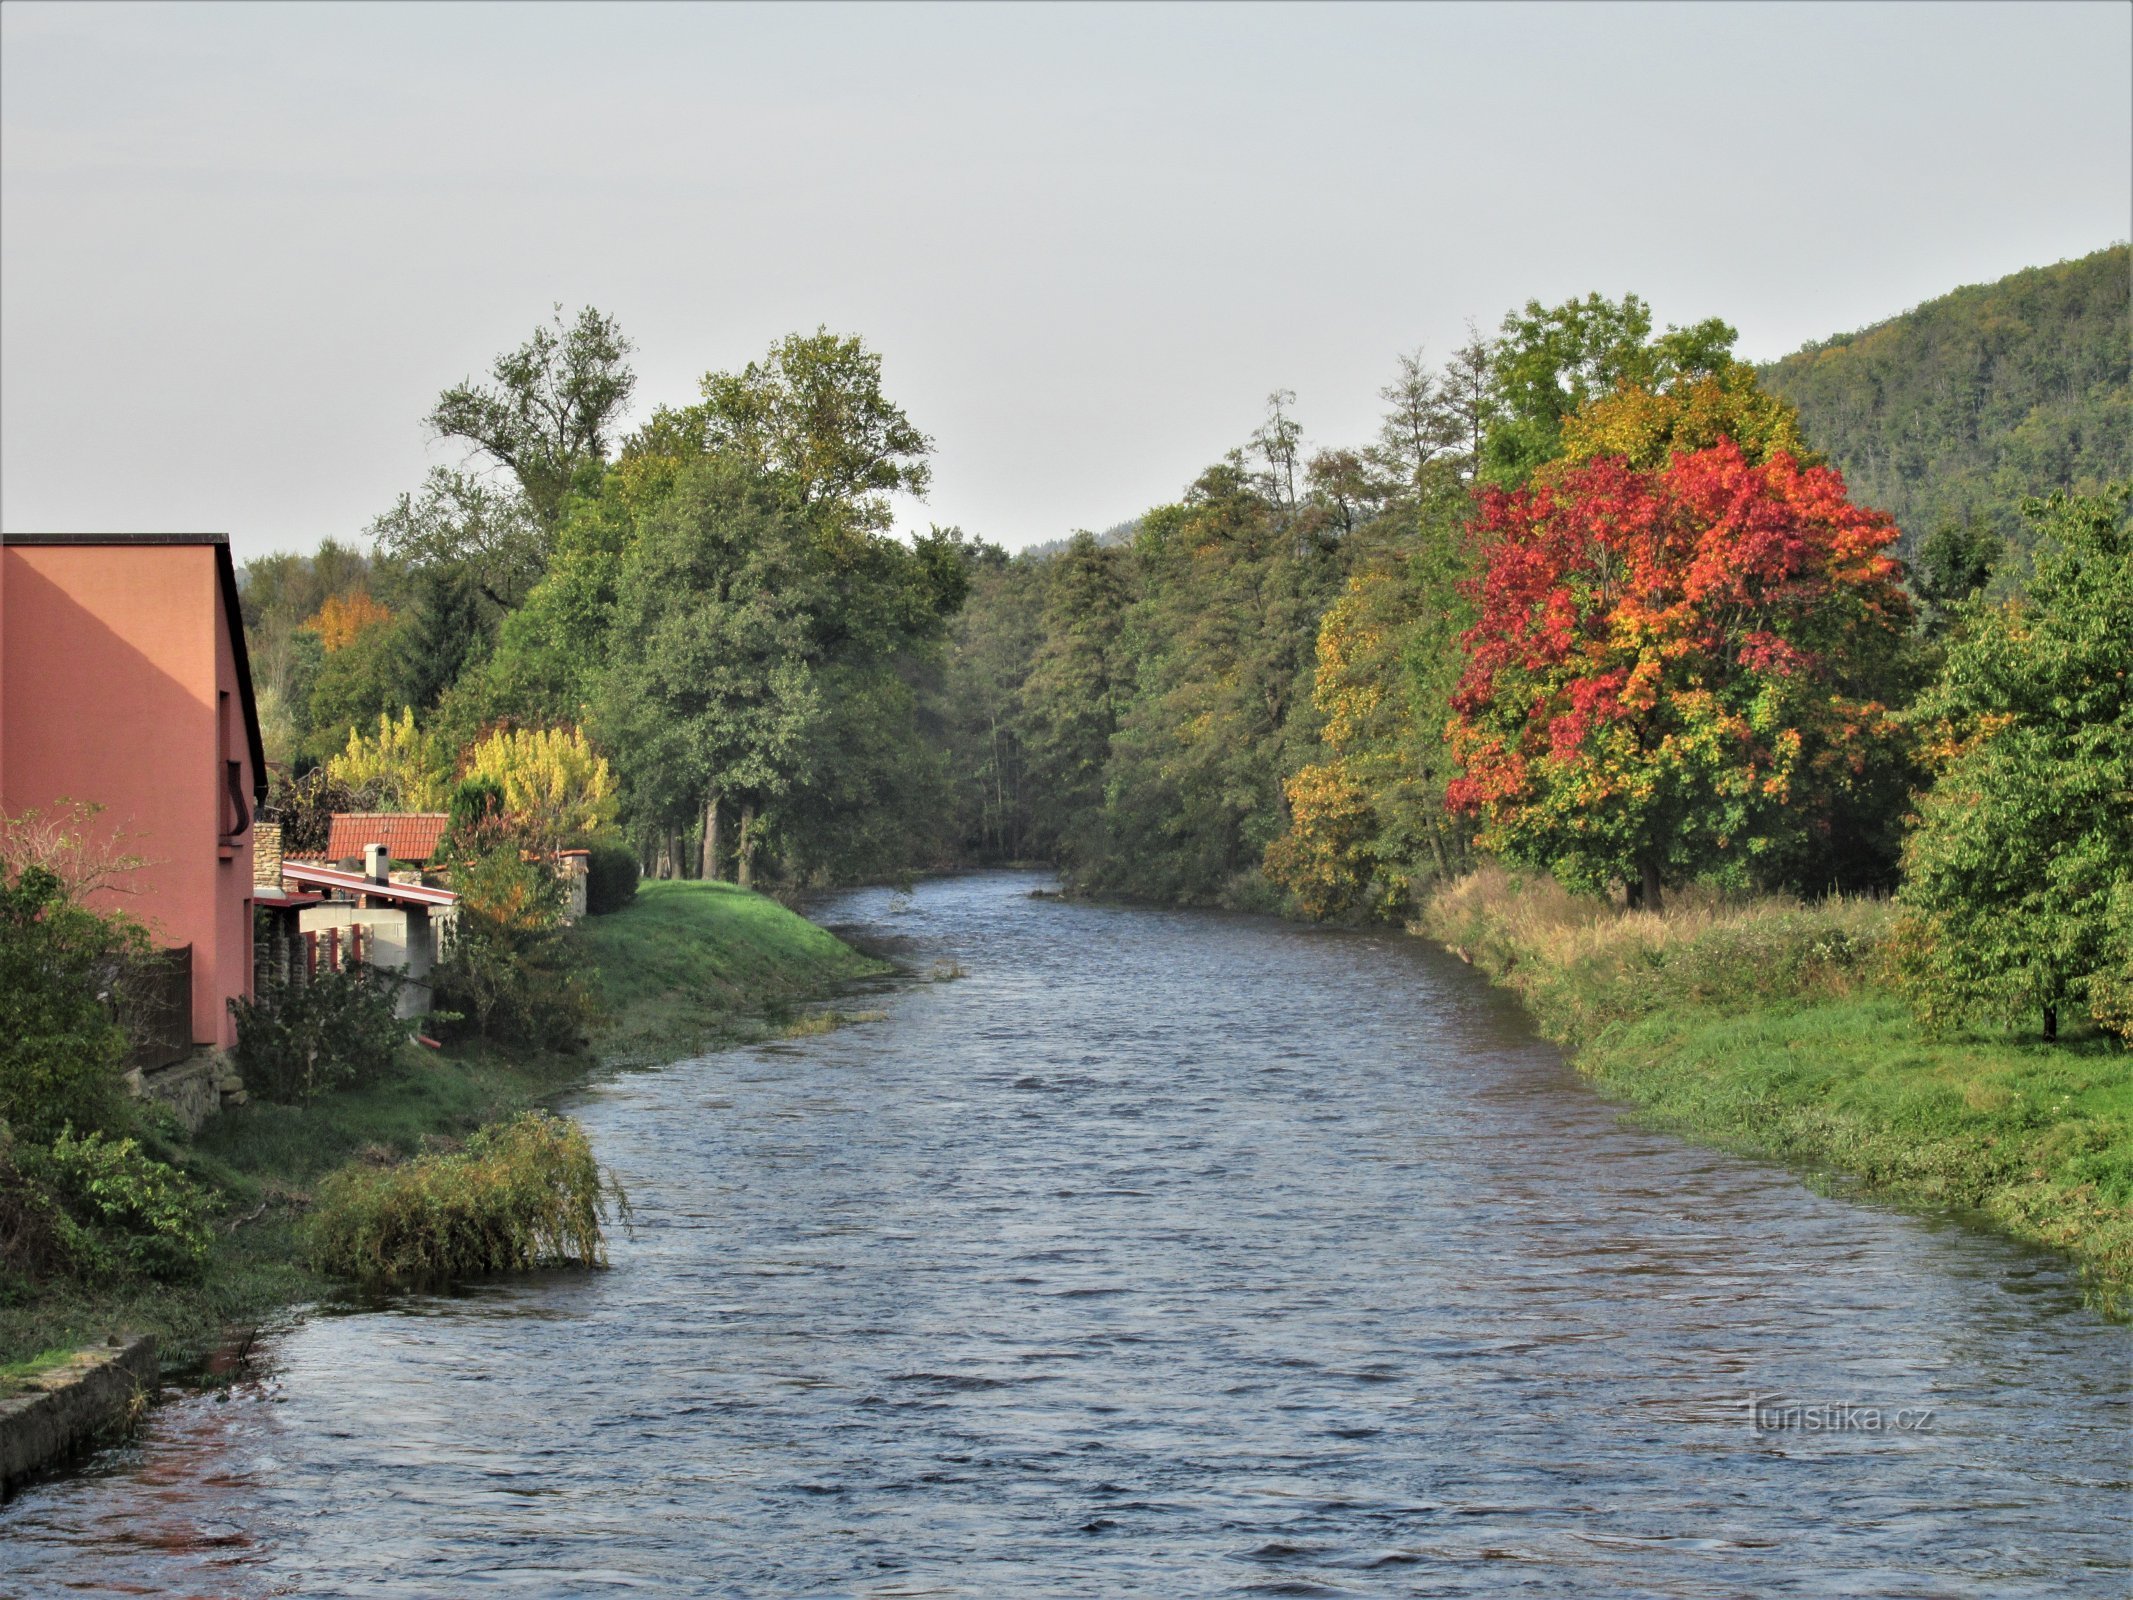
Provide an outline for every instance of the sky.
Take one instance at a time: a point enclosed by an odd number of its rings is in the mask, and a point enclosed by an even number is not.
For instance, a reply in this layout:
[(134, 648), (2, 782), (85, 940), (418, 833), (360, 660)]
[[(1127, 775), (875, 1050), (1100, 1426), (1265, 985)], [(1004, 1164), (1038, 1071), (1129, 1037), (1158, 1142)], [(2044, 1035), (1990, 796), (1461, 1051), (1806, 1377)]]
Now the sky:
[(0, 525), (11, 531), (222, 530), (242, 557), (355, 537), (430, 467), (464, 459), (419, 424), (437, 393), (523, 341), (556, 303), (611, 312), (638, 346), (635, 415), (692, 400), (705, 371), (737, 369), (793, 329), (859, 333), (883, 356), (886, 390), (937, 443), (930, 498), (898, 508), (902, 527), (953, 526), (1012, 547), (1115, 524), (1169, 499), (1259, 424), (1270, 391), (1290, 388), (1313, 445), (1367, 441), (1401, 350), (1442, 355), (1525, 300), (1637, 291), (1666, 323), (1726, 317), (1752, 360), (1876, 322), (1958, 285), (2093, 251), (2133, 232), (2133, 6), (2102, 4), (1325, 6), (56, 5), (12, 0), (0, 8)]

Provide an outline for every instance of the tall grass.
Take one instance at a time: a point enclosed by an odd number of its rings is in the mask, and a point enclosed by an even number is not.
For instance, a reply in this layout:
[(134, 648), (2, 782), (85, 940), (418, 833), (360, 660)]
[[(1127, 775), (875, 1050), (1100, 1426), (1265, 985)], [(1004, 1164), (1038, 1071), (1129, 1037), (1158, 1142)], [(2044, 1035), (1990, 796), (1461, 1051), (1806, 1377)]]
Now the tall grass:
[(478, 1130), (457, 1152), (419, 1157), (385, 1169), (353, 1164), (321, 1182), (301, 1236), (315, 1270), (371, 1283), (420, 1284), (548, 1265), (604, 1266), (603, 1222), (611, 1203), (626, 1210), (626, 1196), (602, 1171), (581, 1128), (571, 1121), (533, 1110), (509, 1122)]
[(1717, 1145), (1856, 1176), (1892, 1200), (1977, 1213), (2013, 1236), (2068, 1252), (2082, 1265), (2092, 1297), (2110, 1313), (2125, 1308), (2133, 1261), (2133, 1062), (2111, 1039), (2093, 1034), (2052, 1043), (2006, 1031), (1928, 1038), (1886, 984), (1896, 924), (1887, 905), (1871, 900), (1736, 899), (1692, 890), (1655, 915), (1568, 894), (1551, 880), (1487, 868), (1439, 891), (1418, 926), (1519, 994), (1544, 1032), (1572, 1048), (1577, 1065), (1603, 1089), (1639, 1104), (1647, 1120)]
[(1488, 865), (1442, 889), (1425, 907), (1420, 928), (1525, 997), (1551, 1035), (1574, 1045), (1588, 1041), (1610, 1024), (1680, 1006), (1731, 1012), (1850, 997), (1879, 985), (1894, 917), (1885, 900), (1835, 897), (1809, 905), (1783, 896), (1744, 898), (1695, 887), (1674, 893), (1664, 912), (1626, 911), (1598, 897), (1573, 895), (1546, 876), (1522, 876)]

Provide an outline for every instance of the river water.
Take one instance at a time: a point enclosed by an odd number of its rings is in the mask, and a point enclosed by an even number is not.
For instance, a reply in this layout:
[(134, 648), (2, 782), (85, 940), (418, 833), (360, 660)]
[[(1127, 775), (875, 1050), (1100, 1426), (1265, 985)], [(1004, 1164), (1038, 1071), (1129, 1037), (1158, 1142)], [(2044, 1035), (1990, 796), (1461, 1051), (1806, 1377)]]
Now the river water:
[(1031, 898), (1042, 878), (1001, 873), (839, 897), (817, 911), (916, 967), (952, 959), (968, 976), (886, 993), (887, 1020), (612, 1078), (572, 1104), (636, 1203), (607, 1273), (553, 1273), (299, 1321), (272, 1334), (244, 1382), (162, 1407), (140, 1441), (0, 1509), (0, 1591), (28, 1595), (1468, 1595), (2123, 1595), (2129, 1586), (2128, 1333), (2084, 1310), (2063, 1268), (1994, 1237), (1813, 1192), (1787, 1173), (1624, 1125), (1478, 976), (1417, 940)]

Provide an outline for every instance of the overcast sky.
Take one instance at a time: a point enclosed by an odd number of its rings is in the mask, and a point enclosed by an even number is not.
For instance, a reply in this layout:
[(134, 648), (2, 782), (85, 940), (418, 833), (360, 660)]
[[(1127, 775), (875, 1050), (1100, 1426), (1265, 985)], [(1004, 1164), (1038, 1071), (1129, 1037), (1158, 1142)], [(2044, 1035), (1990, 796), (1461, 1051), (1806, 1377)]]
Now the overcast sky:
[(1526, 298), (1639, 291), (1666, 322), (1724, 315), (1753, 359), (1878, 320), (1955, 286), (2101, 248), (2133, 229), (2133, 9), (2124, 4), (1823, 6), (899, 7), (51, 5), (11, 0), (0, 10), (0, 515), (8, 530), (226, 529), (241, 556), (351, 535), (457, 449), (425, 440), (418, 421), (441, 387), (484, 368), (560, 303), (612, 311), (638, 346), (638, 417), (799, 328), (860, 332), (885, 356), (888, 390), (938, 442), (932, 498), (905, 513), (1015, 545), (1115, 523), (1168, 498), (1255, 426), (1271, 388), (1292, 387), (1314, 443), (1367, 439), (1398, 349), (1445, 350)]

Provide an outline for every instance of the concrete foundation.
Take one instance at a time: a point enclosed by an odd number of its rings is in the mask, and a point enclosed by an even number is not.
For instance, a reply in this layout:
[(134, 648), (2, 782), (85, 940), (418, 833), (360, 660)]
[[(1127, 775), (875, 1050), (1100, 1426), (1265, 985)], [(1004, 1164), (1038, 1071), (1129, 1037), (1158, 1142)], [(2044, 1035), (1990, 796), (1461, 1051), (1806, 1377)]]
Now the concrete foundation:
[(0, 1498), (11, 1494), (34, 1473), (62, 1463), (82, 1451), (127, 1434), (157, 1395), (159, 1366), (152, 1337), (144, 1335), (77, 1352), (71, 1359), (28, 1380), (27, 1392), (0, 1398)]

